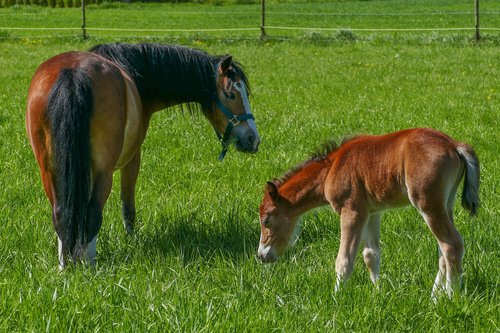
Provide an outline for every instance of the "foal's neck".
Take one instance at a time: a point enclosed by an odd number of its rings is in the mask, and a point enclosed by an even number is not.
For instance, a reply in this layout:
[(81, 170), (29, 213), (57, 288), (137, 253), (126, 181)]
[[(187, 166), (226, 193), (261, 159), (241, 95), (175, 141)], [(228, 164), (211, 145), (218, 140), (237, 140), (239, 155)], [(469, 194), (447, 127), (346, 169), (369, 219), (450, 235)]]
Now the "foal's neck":
[(289, 215), (299, 216), (309, 210), (328, 204), (324, 194), (324, 184), (331, 163), (326, 159), (317, 161), (312, 159), (297, 170), (291, 173), (281, 185), (279, 189), (280, 195), (284, 197), (291, 205), (292, 210)]

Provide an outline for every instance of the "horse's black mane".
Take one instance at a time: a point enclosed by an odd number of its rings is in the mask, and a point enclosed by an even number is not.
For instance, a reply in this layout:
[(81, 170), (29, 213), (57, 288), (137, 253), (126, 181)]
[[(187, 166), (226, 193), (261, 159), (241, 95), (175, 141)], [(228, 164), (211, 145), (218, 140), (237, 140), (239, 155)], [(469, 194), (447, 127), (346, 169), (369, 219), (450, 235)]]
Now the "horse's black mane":
[(324, 161), (328, 162), (328, 155), (333, 152), (340, 148), (342, 145), (359, 137), (361, 135), (349, 135), (343, 137), (340, 146), (336, 141), (331, 139), (321, 145), (317, 150), (312, 153), (308, 159), (297, 166), (294, 167), (285, 173), (279, 178), (274, 180), (275, 184), (280, 185), (284, 183), (294, 175), (312, 162), (320, 162)]
[[(98, 54), (112, 61), (125, 70), (135, 82), (142, 100), (161, 97), (166, 99), (173, 97), (200, 103), (203, 107), (207, 107), (216, 92), (215, 80), (216, 72), (216, 65), (223, 56), (213, 56), (203, 51), (176, 45), (146, 44), (126, 44), (117, 43), (97, 45), (91, 48), (90, 52)], [(247, 77), (239, 63), (233, 61), (232, 67), (249, 88)]]

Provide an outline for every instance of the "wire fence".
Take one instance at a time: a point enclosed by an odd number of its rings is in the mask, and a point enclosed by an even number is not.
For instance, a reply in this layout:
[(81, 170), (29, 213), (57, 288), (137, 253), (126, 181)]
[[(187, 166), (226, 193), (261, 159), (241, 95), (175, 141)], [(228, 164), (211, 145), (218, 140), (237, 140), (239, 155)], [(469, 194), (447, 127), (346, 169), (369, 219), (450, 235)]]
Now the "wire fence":
[[(206, 37), (271, 38), (295, 37), (309, 33), (336, 33), (340, 32), (375, 33), (410, 32), (414, 33), (445, 32), (475, 32), (476, 38), (480, 38), (480, 31), (495, 33), (500, 31), (500, 5), (495, 5), (484, 11), (479, 11), (478, 3), (469, 10), (432, 10), (426, 11), (416, 5), (415, 11), (406, 5), (405, 10), (382, 11), (378, 10), (371, 12), (372, 8), (357, 7), (358, 13), (339, 7), (316, 10), (312, 4), (303, 9), (299, 3), (289, 10), (284, 6), (277, 5), (266, 7), (265, 0), (261, 0), (260, 6), (245, 6), (246, 11), (233, 6), (230, 11), (221, 7), (205, 5), (201, 11), (175, 9), (171, 6), (157, 10), (150, 10), (151, 6), (141, 7), (138, 14), (134, 9), (113, 8), (102, 10), (95, 6), (86, 10), (83, 2), (81, 13), (76, 9), (59, 9), (33, 10), (26, 12), (0, 12), (1, 22), (9, 22), (11, 25), (0, 23), (0, 39), (75, 37), (99, 36), (130, 37), (132, 33), (141, 37), (159, 37), (176, 33), (186, 37), (192, 36), (199, 37), (204, 33)], [(193, 26), (191, 21), (198, 22), (203, 21), (204, 27)], [(480, 27), (480, 18), (486, 22)], [(113, 19), (108, 16), (111, 10)]]

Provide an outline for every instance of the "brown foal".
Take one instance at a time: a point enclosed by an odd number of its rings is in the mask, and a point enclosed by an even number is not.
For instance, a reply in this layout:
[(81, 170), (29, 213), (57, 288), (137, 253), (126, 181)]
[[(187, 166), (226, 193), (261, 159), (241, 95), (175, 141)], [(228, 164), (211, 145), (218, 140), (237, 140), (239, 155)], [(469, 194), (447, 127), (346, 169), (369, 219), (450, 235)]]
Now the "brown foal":
[(474, 216), (479, 206), (479, 161), (473, 149), (467, 144), (455, 141), (443, 133), (432, 129), (418, 128), (405, 130), (380, 136), (359, 136), (346, 141), (339, 147), (330, 147), (326, 154), (314, 156), (278, 180), (268, 182), (260, 208), (261, 235), (258, 253), (259, 258), (265, 262), (275, 261), (294, 240), (300, 216), (308, 210), (329, 204), (340, 216), (341, 232), (340, 246), (336, 262), (337, 283), (334, 289), (338, 290), (342, 282), (347, 280), (352, 272), (355, 258), (360, 242), (364, 242), (363, 257), (373, 283), (377, 285), (380, 265), (380, 221), (382, 213), (387, 210), (411, 204), (416, 207), (437, 240), (439, 247), (439, 268), (431, 296), (436, 298), (438, 290), (444, 290), (450, 296), (459, 288), (461, 280), (464, 243), (453, 222), (453, 207), (460, 180), (465, 177), (461, 204)]

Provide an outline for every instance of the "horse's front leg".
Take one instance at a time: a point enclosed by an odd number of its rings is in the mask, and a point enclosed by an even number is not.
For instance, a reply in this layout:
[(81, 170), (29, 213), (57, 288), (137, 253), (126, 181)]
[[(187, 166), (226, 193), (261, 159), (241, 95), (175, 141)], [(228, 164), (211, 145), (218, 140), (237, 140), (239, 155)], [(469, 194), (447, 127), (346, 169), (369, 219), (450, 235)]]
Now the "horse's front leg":
[(133, 158), (120, 170), (121, 174), (121, 190), (122, 210), (122, 214), (124, 226), (128, 234), (133, 234), (135, 219), (136, 219), (135, 198), (135, 188), (140, 166), (140, 159), (141, 153), (139, 149), (135, 154)]

